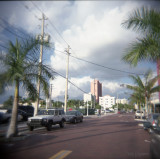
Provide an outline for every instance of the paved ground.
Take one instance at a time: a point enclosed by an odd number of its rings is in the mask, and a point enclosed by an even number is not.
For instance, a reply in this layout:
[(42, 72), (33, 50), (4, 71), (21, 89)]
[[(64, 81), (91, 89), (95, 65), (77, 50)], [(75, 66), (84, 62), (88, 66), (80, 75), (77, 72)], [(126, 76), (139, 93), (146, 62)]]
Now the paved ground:
[(3, 158), (28, 159), (58, 159), (62, 158), (69, 159), (149, 159), (149, 153), (150, 137), (148, 132), (144, 131), (142, 127), (137, 125), (142, 121), (134, 121), (134, 115), (128, 114), (118, 115), (113, 115), (105, 116), (97, 117), (99, 116), (85, 117), (85, 118), (83, 123), (71, 124), (66, 124), (65, 128), (62, 129), (58, 126), (54, 126), (52, 131), (48, 132), (44, 129), (37, 129), (30, 133), (27, 129), (20, 132), (28, 136), (23, 140), (12, 142), (7, 143), (3, 144), (0, 148), (2, 152)]

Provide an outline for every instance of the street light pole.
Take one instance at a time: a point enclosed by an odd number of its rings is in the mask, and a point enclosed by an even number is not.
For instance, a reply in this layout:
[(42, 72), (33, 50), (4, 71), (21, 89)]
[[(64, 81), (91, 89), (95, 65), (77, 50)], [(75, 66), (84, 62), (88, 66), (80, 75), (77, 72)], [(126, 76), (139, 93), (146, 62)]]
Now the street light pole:
[(88, 115), (88, 100), (87, 102), (87, 117)]
[(66, 75), (66, 84), (65, 97), (65, 103), (64, 110), (66, 113), (67, 109), (67, 105), (68, 93), (68, 77), (69, 63), (69, 55), (70, 55), (69, 51), (70, 47), (68, 45), (68, 47), (67, 51), (66, 51), (68, 55), (67, 56), (67, 62)]

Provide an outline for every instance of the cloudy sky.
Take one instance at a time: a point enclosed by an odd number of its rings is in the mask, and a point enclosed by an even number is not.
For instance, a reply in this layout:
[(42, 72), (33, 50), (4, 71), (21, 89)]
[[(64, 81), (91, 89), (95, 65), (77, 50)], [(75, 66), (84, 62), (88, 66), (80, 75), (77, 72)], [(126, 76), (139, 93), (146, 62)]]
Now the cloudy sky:
[[(81, 90), (88, 93), (90, 92), (90, 82), (97, 78), (102, 84), (102, 94), (105, 95), (117, 96), (117, 92), (121, 98), (126, 97), (125, 91), (128, 91), (120, 87), (120, 84), (125, 83), (133, 84), (129, 77), (129, 73), (125, 73), (94, 65), (76, 58), (82, 59), (117, 70), (140, 74), (144, 73), (149, 68), (156, 72), (156, 64), (147, 62), (139, 63), (137, 67), (130, 67), (130, 65), (125, 63), (121, 60), (123, 54), (128, 45), (136, 39), (140, 35), (130, 30), (123, 28), (121, 24), (128, 16), (131, 11), (142, 6), (157, 8), (160, 6), (160, 2), (142, 1), (105, 1), (51, 1), (47, 2), (39, 1), (34, 1), (0, 2), (0, 28), (0, 45), (5, 46), (8, 40), (15, 40), (15, 34), (21, 36), (22, 33), (36, 35), (41, 33), (41, 20), (38, 19), (42, 17), (42, 11), (46, 16), (44, 32), (51, 36), (51, 41), (54, 47), (48, 51), (44, 49), (43, 60), (44, 62), (51, 65), (56, 72), (65, 76), (66, 68), (66, 57), (65, 51), (69, 44), (70, 47), (70, 53), (71, 53), (69, 65), (69, 80), (82, 89), (80, 90), (69, 83), (69, 99), (83, 99), (83, 93)], [(64, 100), (65, 88), (65, 79), (55, 74), (55, 79), (53, 82), (53, 88), (52, 99), (57, 100)], [(0, 104), (10, 95), (13, 95), (13, 88), (7, 88), (6, 93), (0, 97)], [(0, 51), (5, 48), (0, 47)], [(23, 92), (21, 96), (26, 96)], [(12, 33), (8, 31), (10, 29)], [(17, 29), (22, 31), (17, 31)]]

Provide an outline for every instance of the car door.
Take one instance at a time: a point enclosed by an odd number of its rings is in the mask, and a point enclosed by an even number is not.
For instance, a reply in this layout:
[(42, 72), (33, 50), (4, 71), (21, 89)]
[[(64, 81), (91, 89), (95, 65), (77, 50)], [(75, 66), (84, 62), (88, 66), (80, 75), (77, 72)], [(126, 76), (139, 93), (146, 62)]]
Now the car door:
[(59, 122), (60, 118), (59, 115), (59, 111), (57, 110), (55, 110), (54, 117), (54, 122)]
[(80, 120), (81, 116), (80, 118), (80, 112), (77, 112), (77, 118), (79, 122)]

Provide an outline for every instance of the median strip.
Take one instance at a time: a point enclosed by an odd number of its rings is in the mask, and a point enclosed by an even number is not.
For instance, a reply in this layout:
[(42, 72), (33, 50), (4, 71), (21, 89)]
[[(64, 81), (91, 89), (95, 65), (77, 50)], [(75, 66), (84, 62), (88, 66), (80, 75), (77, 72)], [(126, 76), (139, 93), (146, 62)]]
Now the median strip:
[(64, 150), (63, 150), (59, 152), (53, 156), (48, 159), (62, 159), (69, 155), (72, 151)]

